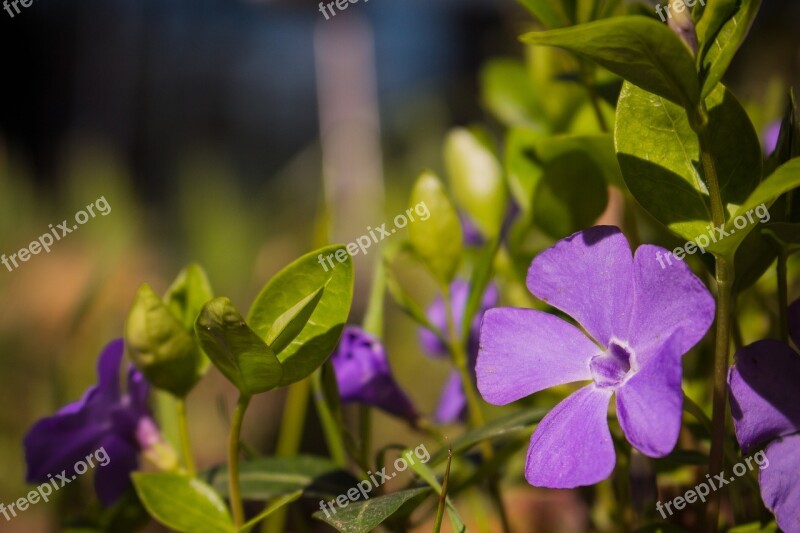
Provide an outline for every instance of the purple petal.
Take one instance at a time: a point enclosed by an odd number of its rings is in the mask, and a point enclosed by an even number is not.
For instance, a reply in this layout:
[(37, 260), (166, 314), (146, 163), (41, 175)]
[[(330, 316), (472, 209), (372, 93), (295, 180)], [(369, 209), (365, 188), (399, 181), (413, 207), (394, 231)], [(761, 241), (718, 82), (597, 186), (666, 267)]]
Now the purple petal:
[(109, 401), (116, 401), (120, 396), (120, 369), (122, 360), (124, 353), (124, 341), (121, 339), (116, 339), (105, 346), (99, 357), (97, 369), (98, 369), (98, 382), (99, 394), (105, 399)]
[(459, 371), (453, 371), (448, 378), (444, 388), (434, 417), (436, 422), (444, 424), (455, 422), (461, 420), (466, 411), (467, 403), (460, 376)]
[(24, 442), (27, 470), (26, 478), (29, 483), (39, 483), (47, 481), (47, 474), (55, 475), (65, 470), (71, 471), (76, 462), (95, 450), (106, 428), (104, 419), (94, 420), (91, 410), (83, 409), (76, 412), (58, 414), (38, 421), (26, 435)]
[(767, 339), (741, 348), (736, 354), (734, 367), (729, 371), (728, 380), (730, 387), (731, 410), (737, 438), (743, 450), (748, 451), (759, 444), (773, 438), (786, 435), (800, 430), (800, 390), (797, 386), (800, 381), (800, 356), (785, 344), (779, 341)]
[(590, 385), (572, 394), (556, 406), (539, 424), (532, 437), (526, 464), (526, 478), (532, 486), (552, 488), (571, 488), (594, 484), (606, 479), (612, 473), (615, 463), (615, 452), (607, 420), (608, 405), (612, 394), (611, 389), (600, 389)]
[(617, 390), (616, 404), (618, 420), (629, 442), (642, 453), (651, 457), (661, 457), (671, 452), (677, 441), (681, 426), (683, 395), (681, 384), (682, 369), (681, 362), (681, 353), (674, 347), (680, 343), (671, 339), (661, 347), (661, 352), (654, 357)]
[(798, 300), (789, 306), (788, 311), (788, 321), (789, 333), (796, 347), (800, 350), (800, 300)]
[(771, 155), (777, 147), (781, 129), (782, 120), (778, 120), (769, 125), (769, 126), (764, 133), (763, 146), (765, 155)]
[(527, 276), (527, 286), (535, 296), (568, 314), (582, 325), (595, 340), (604, 346), (608, 346), (611, 338), (627, 331), (633, 294), (633, 262), (629, 244), (618, 228), (609, 226), (597, 226), (575, 234), (558, 242), (555, 246), (539, 254), (532, 263)]
[(131, 484), (130, 475), (138, 466), (137, 448), (127, 441), (111, 433), (103, 439), (98, 449), (102, 449), (109, 459), (105, 466), (96, 462), (95, 483), (95, 489), (99, 499), (104, 506), (109, 507), (122, 497)]
[(587, 336), (574, 326), (553, 315), (531, 309), (497, 308), (486, 312), (481, 330), (480, 347), (476, 368), (478, 389), (487, 402), (497, 405), (504, 405), (539, 391), (561, 384), (592, 379), (588, 361), (601, 351)]
[(762, 498), (766, 506), (775, 514), (777, 522), (780, 528), (787, 533), (800, 533), (800, 485), (797, 481), (800, 470), (800, 434), (796, 434), (773, 442), (765, 449), (766, 461), (761, 461), (759, 476)]
[(131, 408), (142, 415), (149, 415), (149, 410), (147, 402), (149, 388), (149, 384), (141, 373), (131, 364), (128, 370), (128, 377), (127, 394), (130, 400)]
[[(626, 341), (636, 353), (641, 368), (654, 355), (660, 352), (662, 344), (672, 336), (677, 343), (675, 348), (681, 356), (702, 339), (714, 320), (715, 302), (705, 285), (695, 276), (684, 262), (676, 261), (662, 268), (657, 258), (667, 253), (663, 248), (644, 244), (637, 249), (634, 260), (635, 294), (629, 331)], [(675, 334), (680, 329), (681, 335)]]

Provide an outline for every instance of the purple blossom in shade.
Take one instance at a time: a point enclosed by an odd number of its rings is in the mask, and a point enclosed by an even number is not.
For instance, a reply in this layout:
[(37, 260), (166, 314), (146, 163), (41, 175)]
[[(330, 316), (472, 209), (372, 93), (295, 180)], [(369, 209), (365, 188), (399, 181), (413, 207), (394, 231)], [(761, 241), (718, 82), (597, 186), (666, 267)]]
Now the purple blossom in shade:
[(763, 145), (765, 154), (770, 155), (776, 149), (781, 129), (782, 121), (778, 120), (768, 126), (764, 133)]
[[(438, 423), (448, 423), (463, 419), (466, 413), (467, 402), (459, 372), (455, 369), (447, 379), (434, 418)], [(500, 295), (495, 285), (489, 285), (484, 293), (480, 307), (470, 326), (467, 342), (468, 367), (474, 369), (478, 351), (478, 342), (481, 320), (485, 311), (497, 304)], [(468, 282), (457, 280), (450, 285), (450, 295), (454, 324), (458, 326), (462, 323), (470, 288)], [(448, 349), (437, 335), (425, 328), (420, 328), (419, 333), (420, 342), (427, 353), (432, 357), (441, 358), (448, 356)], [(445, 301), (439, 295), (428, 308), (425, 313), (431, 324), (443, 332), (448, 332)]]
[(110, 460), (107, 465), (95, 469), (95, 489), (102, 504), (109, 507), (122, 496), (130, 485), (130, 473), (138, 467), (138, 454), (163, 441), (151, 417), (147, 404), (148, 384), (140, 372), (130, 365), (127, 375), (127, 391), (123, 394), (120, 389), (120, 370), (124, 349), (122, 338), (111, 342), (101, 352), (98, 362), (98, 384), (88, 389), (81, 400), (67, 405), (52, 416), (39, 420), (30, 430), (24, 440), (27, 469), (27, 482), (32, 483), (46, 483), (49, 475), (55, 476), (65, 470), (68, 474), (74, 472), (74, 465), (99, 449), (104, 448)]
[(343, 403), (361, 403), (377, 407), (395, 416), (414, 422), (419, 417), (412, 403), (396, 382), (391, 371), (384, 346), (379, 340), (355, 326), (346, 326), (339, 344), (331, 359), (334, 369), (341, 398)]
[[(768, 339), (759, 341), (738, 350), (735, 357), (735, 364), (729, 372), (731, 410), (737, 439), (743, 451), (748, 453), (760, 445), (767, 444), (764, 453), (766, 458), (759, 472), (759, 481), (763, 502), (775, 514), (778, 525), (787, 533), (800, 533), (800, 485), (797, 481), (800, 470), (800, 366), (800, 355), (783, 342)], [(800, 301), (796, 301), (789, 309), (792, 338), (797, 345), (800, 338)]]
[(628, 242), (618, 228), (600, 225), (575, 234), (535, 257), (527, 275), (527, 285), (532, 294), (574, 318), (588, 333), (554, 315), (532, 309), (496, 308), (486, 312), (480, 332), (480, 349), (476, 367), (478, 390), (490, 404), (504, 405), (553, 386), (580, 381), (592, 381), (559, 403), (540, 423), (532, 437), (527, 457), (526, 478), (531, 485), (552, 488), (571, 488), (597, 483), (612, 474), (616, 458), (607, 419), (608, 405), (615, 392), (617, 416), (627, 440), (645, 455), (661, 458), (674, 448), (680, 431), (683, 395), (681, 387), (681, 356), (702, 339), (713, 321), (715, 304), (704, 284), (681, 262), (673, 269), (660, 269), (656, 255), (667, 251), (652, 245), (640, 246), (633, 257)]

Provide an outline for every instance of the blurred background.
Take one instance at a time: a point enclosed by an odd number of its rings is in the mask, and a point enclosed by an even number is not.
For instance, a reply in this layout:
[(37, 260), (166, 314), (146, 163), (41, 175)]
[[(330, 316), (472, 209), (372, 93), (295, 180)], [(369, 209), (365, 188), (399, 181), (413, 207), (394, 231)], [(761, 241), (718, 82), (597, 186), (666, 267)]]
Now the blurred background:
[[(441, 139), (451, 126), (479, 121), (494, 123), (483, 108), (479, 85), (481, 64), (495, 56), (523, 57), (516, 36), (535, 26), (527, 12), (512, 0), (362, 0), (327, 21), (314, 1), (154, 0), (37, 0), (14, 17), (0, 10), (1, 81), (0, 86), (0, 252), (10, 255), (103, 196), (112, 212), (96, 218), (11, 272), (0, 266), (0, 502), (11, 502), (26, 493), (22, 439), (32, 423), (78, 397), (94, 380), (96, 354), (107, 341), (119, 336), (136, 288), (145, 281), (161, 293), (184, 265), (194, 260), (206, 267), (216, 294), (229, 296), (244, 310), (262, 285), (283, 266), (327, 239), (346, 243), (403, 211), (410, 184), (422, 168), (441, 169)], [(785, 87), (800, 82), (800, 4), (794, 0), (767, 0), (727, 79), (760, 128), (783, 113)], [(390, 306), (386, 321), (387, 344), (398, 380), (425, 414), (434, 410), (448, 364), (423, 357), (417, 345), (413, 324)], [(213, 370), (189, 399), (189, 415), (199, 463), (208, 468), (224, 458), (226, 415), (234, 401), (231, 389)], [(273, 448), (284, 399), (280, 392), (257, 398), (245, 424), (245, 439), (266, 454)], [(0, 531), (49, 531), (55, 508), (37, 504)], [(377, 415), (375, 446), (397, 441), (413, 446), (425, 441), (391, 418)], [(378, 248), (357, 260), (357, 294), (351, 322), (360, 321)], [(307, 423), (303, 452), (325, 454), (312, 412)], [(422, 277), (413, 289), (421, 302), (431, 301), (434, 287)], [(581, 516), (562, 514), (552, 519), (566, 530), (580, 528)], [(546, 500), (524, 503), (543, 511)], [(520, 497), (535, 490), (522, 485)], [(69, 497), (54, 505), (70, 506)]]

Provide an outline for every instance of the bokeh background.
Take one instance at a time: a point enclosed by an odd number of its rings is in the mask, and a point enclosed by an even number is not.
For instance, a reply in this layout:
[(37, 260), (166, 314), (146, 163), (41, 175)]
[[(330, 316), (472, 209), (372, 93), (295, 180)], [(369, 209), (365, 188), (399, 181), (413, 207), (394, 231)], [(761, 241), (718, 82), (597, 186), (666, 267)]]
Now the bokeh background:
[[(137, 285), (147, 281), (160, 293), (183, 266), (193, 260), (206, 267), (217, 295), (228, 295), (244, 310), (262, 285), (283, 266), (327, 239), (346, 243), (404, 210), (409, 184), (423, 168), (441, 169), (441, 139), (451, 126), (481, 121), (494, 125), (483, 106), (479, 86), (481, 65), (491, 57), (523, 55), (516, 36), (535, 25), (524, 9), (510, 0), (362, 0), (327, 22), (314, 1), (156, 0), (38, 0), (13, 18), (0, 10), (0, 252), (10, 255), (103, 195), (111, 206), (111, 214), (97, 218), (12, 272), (0, 269), (0, 502), (12, 502), (26, 493), (22, 440), (31, 423), (78, 397), (94, 380), (95, 357), (107, 340), (119, 336)], [(735, 60), (728, 81), (760, 127), (779, 117), (783, 111), (785, 87), (800, 82), (800, 4), (795, 0), (767, 0), (745, 45)], [(423, 412), (432, 412), (448, 370), (445, 361), (432, 361), (419, 352), (414, 325), (389, 304), (386, 317), (387, 346), (399, 381)], [(189, 416), (200, 466), (211, 467), (224, 457), (226, 418), (234, 398), (232, 390), (214, 369), (190, 397)], [(284, 398), (280, 392), (257, 397), (245, 424), (245, 439), (266, 454), (273, 450)], [(528, 513), (549, 514), (562, 531), (581, 527), (581, 514), (550, 510), (550, 498), (568, 498), (523, 487), (511, 495)], [(68, 508), (84, 496), (71, 494), (55, 503), (36, 505), (9, 524), (0, 521), (1, 531), (50, 531), (59, 506)], [(413, 446), (425, 441), (394, 420), (378, 414), (375, 446), (397, 441)], [(360, 321), (378, 248), (357, 261), (357, 291), (352, 321)], [(312, 408), (304, 435), (303, 452), (325, 453)], [(433, 286), (423, 276), (410, 285), (421, 302), (433, 298)]]

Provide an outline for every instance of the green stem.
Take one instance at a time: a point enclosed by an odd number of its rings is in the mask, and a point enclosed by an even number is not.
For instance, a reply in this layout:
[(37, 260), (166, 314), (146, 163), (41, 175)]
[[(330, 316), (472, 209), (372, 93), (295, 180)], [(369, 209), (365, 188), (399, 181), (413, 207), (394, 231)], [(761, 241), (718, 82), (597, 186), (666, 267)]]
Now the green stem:
[(229, 493), (231, 510), (235, 526), (239, 529), (245, 524), (245, 517), (243, 504), (240, 491), (239, 476), (239, 447), (241, 430), (245, 413), (249, 404), (251, 397), (244, 394), (240, 396), (232, 418), (229, 441), (228, 458)]
[[(732, 292), (735, 273), (733, 261), (718, 255), (716, 259), (716, 270), (715, 275), (717, 290), (715, 355), (714, 359), (711, 449), (709, 463), (709, 474), (714, 475), (723, 471), (724, 465), (724, 448), (726, 428), (727, 400), (727, 377), (731, 332), (732, 310)], [(690, 121), (698, 137), (700, 148), (700, 157), (711, 206), (712, 222), (717, 226), (723, 226), (726, 220), (721, 191), (711, 150), (708, 128), (708, 117), (705, 105), (701, 104)], [(721, 498), (721, 493), (717, 490), (709, 501), (707, 518), (709, 531), (717, 531)]]
[(787, 264), (787, 253), (785, 247), (781, 246), (778, 257), (777, 268), (778, 285), (777, 289), (778, 295), (779, 317), (779, 332), (781, 341), (788, 342), (788, 297)]
[(372, 445), (372, 414), (371, 407), (366, 405), (359, 405), (359, 412), (360, 452), (360, 463), (370, 471), (370, 453)]
[(336, 464), (341, 467), (345, 467), (347, 463), (344, 440), (334, 415), (326, 399), (322, 384), (322, 368), (318, 368), (312, 375), (312, 381), (311, 379), (313, 397), (323, 429), (323, 431), (331, 457)]
[(188, 474), (193, 477), (196, 475), (196, 468), (191, 448), (188, 424), (188, 419), (186, 411), (186, 402), (185, 398), (179, 398), (176, 402), (176, 408), (178, 423), (181, 444), (184, 463)]

